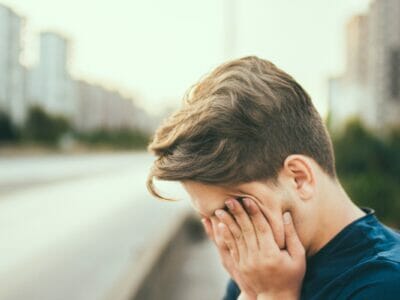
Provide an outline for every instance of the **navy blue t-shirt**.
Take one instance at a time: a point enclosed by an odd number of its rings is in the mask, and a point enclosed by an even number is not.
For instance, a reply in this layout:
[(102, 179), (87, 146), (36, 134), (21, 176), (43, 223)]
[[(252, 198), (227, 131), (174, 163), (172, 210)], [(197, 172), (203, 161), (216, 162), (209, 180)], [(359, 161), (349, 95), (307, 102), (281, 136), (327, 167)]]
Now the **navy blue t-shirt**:
[[(348, 225), (335, 236), (313, 256), (307, 258), (307, 268), (302, 287), (301, 296), (302, 300), (315, 299), (352, 299), (356, 300), (367, 299), (394, 300), (400, 299), (400, 233), (382, 224), (377, 218), (373, 209), (369, 208), (360, 208), (367, 214)], [(239, 296), (240, 290), (234, 281), (230, 279), (224, 300), (234, 300)]]

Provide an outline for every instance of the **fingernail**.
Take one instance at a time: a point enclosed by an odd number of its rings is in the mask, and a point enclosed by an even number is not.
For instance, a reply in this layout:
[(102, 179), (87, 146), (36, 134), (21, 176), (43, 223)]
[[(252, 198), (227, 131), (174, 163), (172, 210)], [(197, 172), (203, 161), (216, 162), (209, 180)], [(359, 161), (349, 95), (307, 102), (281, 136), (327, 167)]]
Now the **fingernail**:
[(226, 201), (225, 202), (225, 203), (229, 209), (229, 210), (233, 210), (234, 208), (234, 204), (232, 200), (228, 200)]
[(224, 213), (224, 211), (223, 210), (219, 210), (219, 209), (215, 211), (215, 215), (218, 217), (222, 217)]
[(288, 224), (291, 223), (291, 214), (289, 212), (285, 212), (283, 215), (283, 220), (284, 224)]

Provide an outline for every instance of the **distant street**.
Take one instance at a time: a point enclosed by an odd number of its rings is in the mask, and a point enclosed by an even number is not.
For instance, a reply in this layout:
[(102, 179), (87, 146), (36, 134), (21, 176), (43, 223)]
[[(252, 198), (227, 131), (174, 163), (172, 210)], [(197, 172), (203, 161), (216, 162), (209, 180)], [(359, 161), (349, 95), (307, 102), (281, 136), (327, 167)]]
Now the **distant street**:
[[(56, 155), (44, 157), (16, 158), (0, 158), (0, 299), (5, 300), (35, 299), (40, 300), (80, 300), (103, 299), (126, 271), (127, 265), (132, 265), (132, 261), (140, 260), (140, 256), (160, 229), (168, 225), (170, 221), (180, 210), (188, 208), (188, 201), (173, 203), (159, 201), (149, 196), (145, 186), (145, 178), (153, 157), (145, 153), (134, 154), (101, 154), (72, 156)], [(207, 242), (202, 254), (196, 253), (188, 263), (194, 271), (197, 265), (203, 267), (205, 279), (208, 270), (204, 268), (204, 260), (213, 264), (218, 282), (213, 283), (214, 288), (219, 287), (216, 292), (220, 294), (226, 279), (219, 268), (215, 268), (216, 254)], [(198, 283), (196, 290), (201, 291), (201, 276), (197, 272), (196, 282), (180, 287), (180, 294), (185, 295)], [(209, 285), (209, 281), (203, 280), (203, 284)]]

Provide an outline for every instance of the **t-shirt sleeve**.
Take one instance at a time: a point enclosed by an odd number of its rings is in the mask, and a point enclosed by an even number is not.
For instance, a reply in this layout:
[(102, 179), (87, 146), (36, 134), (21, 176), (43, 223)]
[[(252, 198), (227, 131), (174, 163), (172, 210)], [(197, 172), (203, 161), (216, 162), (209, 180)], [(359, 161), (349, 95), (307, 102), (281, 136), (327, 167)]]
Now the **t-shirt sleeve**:
[(239, 296), (241, 292), (236, 282), (231, 279), (230, 279), (227, 285), (226, 291), (223, 300), (236, 300)]

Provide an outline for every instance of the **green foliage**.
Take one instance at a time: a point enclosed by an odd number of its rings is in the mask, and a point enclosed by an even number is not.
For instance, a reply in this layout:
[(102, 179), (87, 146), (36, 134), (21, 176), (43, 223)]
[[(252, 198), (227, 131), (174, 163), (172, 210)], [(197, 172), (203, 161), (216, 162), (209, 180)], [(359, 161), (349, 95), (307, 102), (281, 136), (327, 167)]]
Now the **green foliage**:
[(13, 142), (15, 142), (18, 138), (18, 131), (13, 125), (8, 115), (1, 111), (0, 112), (0, 143)]
[(368, 206), (374, 208), (379, 218), (386, 223), (400, 228), (400, 130), (394, 130), (386, 137), (378, 137), (367, 130), (359, 120), (351, 120), (341, 134), (334, 136), (333, 140), (336, 158), (336, 166), (339, 178), (351, 198), (360, 206)]
[(68, 121), (62, 117), (49, 115), (45, 111), (38, 107), (32, 107), (29, 112), (27, 120), (25, 124), (24, 132), (24, 136), (27, 140), (45, 144), (49, 146), (55, 146), (58, 142), (62, 135), (66, 133), (70, 130), (70, 125)]
[(84, 133), (78, 134), (78, 139), (87, 144), (95, 146), (106, 147), (121, 149), (145, 149), (145, 148), (149, 141), (149, 136), (145, 133), (139, 130), (125, 129), (115, 130), (111, 131), (102, 129), (104, 130), (98, 130), (88, 133)]
[(11, 143), (22, 142), (22, 145), (27, 144), (40, 144), (49, 147), (53, 147), (58, 146), (62, 138), (67, 136), (71, 137), (73, 141), (77, 140), (82, 143), (95, 148), (130, 149), (145, 149), (149, 141), (149, 135), (138, 129), (130, 129), (124, 128), (116, 130), (109, 130), (101, 129), (90, 132), (85, 132), (73, 131), (71, 126), (65, 118), (49, 114), (39, 107), (31, 107), (29, 111), (27, 119), (24, 126), (20, 132), (14, 128), (9, 118), (6, 114), (0, 112), (0, 142), (9, 142)]

